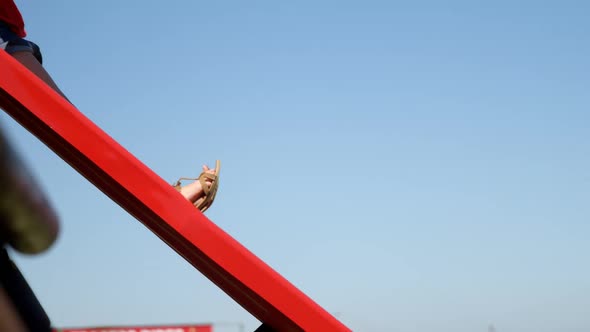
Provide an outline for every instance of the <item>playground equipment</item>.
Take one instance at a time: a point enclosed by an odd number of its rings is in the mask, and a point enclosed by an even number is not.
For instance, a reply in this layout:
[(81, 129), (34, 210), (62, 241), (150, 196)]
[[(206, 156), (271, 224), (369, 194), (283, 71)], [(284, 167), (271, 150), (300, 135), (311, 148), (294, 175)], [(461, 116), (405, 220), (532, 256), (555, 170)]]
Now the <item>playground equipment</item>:
[(213, 324), (205, 324), (203, 325), (178, 325), (170, 326), (172, 325), (162, 326), (121, 326), (89, 327), (78, 328), (56, 329), (52, 332), (213, 332)]
[[(208, 219), (171, 186), (120, 145), (63, 98), (5, 52), (0, 50), (0, 107), (16, 121), (39, 139), (68, 164), (149, 229), (263, 324), (255, 331), (309, 331), (313, 332), (350, 331), (349, 329), (246, 248)], [(8, 234), (6, 242), (19, 251), (32, 254), (40, 252), (50, 246), (57, 233), (57, 219), (44, 199), (29, 192), (20, 180), (30, 178), (29, 174), (18, 176), (23, 170), (14, 153), (8, 153), (13, 157), (3, 160), (3, 177), (7, 177), (15, 191), (13, 209), (7, 209), (2, 217), (3, 223), (8, 226), (2, 235)], [(0, 292), (0, 305), (7, 301), (6, 310), (16, 309), (21, 319), (21, 328), (28, 323), (11, 295)], [(40, 305), (35, 312), (43, 324), (49, 322)], [(38, 303), (30, 291), (30, 303)], [(17, 320), (12, 331), (19, 331)]]

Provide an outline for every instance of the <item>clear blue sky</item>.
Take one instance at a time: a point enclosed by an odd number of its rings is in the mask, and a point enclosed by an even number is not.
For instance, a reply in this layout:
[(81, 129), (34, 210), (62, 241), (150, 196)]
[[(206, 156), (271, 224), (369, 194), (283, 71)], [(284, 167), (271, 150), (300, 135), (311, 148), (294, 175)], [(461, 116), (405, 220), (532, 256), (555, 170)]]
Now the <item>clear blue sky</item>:
[[(214, 205), (206, 215), (354, 330), (370, 332), (485, 331), (493, 323), (498, 332), (578, 332), (590, 330), (590, 188), (590, 38), (589, 3), (584, 1), (405, 2), (383, 1), (19, 1), (31, 39), (41, 45), (48, 70), (78, 108), (166, 180), (198, 175), (200, 164), (223, 160), (221, 188)], [(15, 257), (56, 326), (241, 321), (252, 331), (259, 323), (147, 230), (3, 113), (1, 122), (51, 198), (64, 226), (58, 242), (47, 253), (37, 257)], [(238, 331), (233, 326), (218, 331)]]

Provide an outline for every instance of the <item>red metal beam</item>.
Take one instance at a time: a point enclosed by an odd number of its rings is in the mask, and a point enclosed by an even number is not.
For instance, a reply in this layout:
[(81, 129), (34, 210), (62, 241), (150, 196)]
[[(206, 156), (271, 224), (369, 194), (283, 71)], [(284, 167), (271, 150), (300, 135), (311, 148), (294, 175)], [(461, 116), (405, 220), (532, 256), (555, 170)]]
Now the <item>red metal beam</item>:
[(278, 331), (351, 331), (349, 329), (242, 245), (213, 223), (184, 198), (172, 187), (80, 112), (4, 51), (0, 51), (0, 107), (13, 118), (44, 143), (72, 167), (159, 237), (185, 259), (259, 320)]
[(61, 328), (53, 329), (53, 332), (132, 332), (130, 331), (137, 332), (213, 332), (213, 324), (202, 324), (196, 325), (192, 325), (173, 325), (151, 326), (113, 326), (91, 327), (67, 328)]

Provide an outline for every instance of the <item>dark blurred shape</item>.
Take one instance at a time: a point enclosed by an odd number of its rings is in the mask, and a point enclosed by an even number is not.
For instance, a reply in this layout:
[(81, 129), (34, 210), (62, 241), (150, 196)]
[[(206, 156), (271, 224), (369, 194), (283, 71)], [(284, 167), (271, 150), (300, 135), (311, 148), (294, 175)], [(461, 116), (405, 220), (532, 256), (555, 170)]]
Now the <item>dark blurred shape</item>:
[(47, 250), (56, 240), (59, 229), (57, 216), (40, 189), (39, 185), (35, 183), (34, 178), (19, 158), (0, 129), (0, 241), (7, 243), (17, 251), (27, 254), (36, 254)]
[[(3, 331), (51, 331), (50, 320), (33, 292), (17, 267), (10, 259), (5, 249), (1, 249), (0, 252), (0, 313), (0, 326)], [(4, 329), (4, 326), (9, 327), (9, 329)]]

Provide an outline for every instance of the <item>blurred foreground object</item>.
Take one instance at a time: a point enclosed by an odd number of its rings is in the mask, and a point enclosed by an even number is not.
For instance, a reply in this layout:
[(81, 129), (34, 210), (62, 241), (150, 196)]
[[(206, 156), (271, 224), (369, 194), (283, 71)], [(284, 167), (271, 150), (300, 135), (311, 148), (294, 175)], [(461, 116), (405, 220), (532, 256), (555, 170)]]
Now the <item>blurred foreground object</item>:
[(1, 241), (8, 244), (19, 252), (27, 254), (35, 254), (43, 252), (51, 246), (57, 238), (59, 226), (57, 217), (43, 193), (32, 175), (18, 157), (0, 128), (0, 231)]

